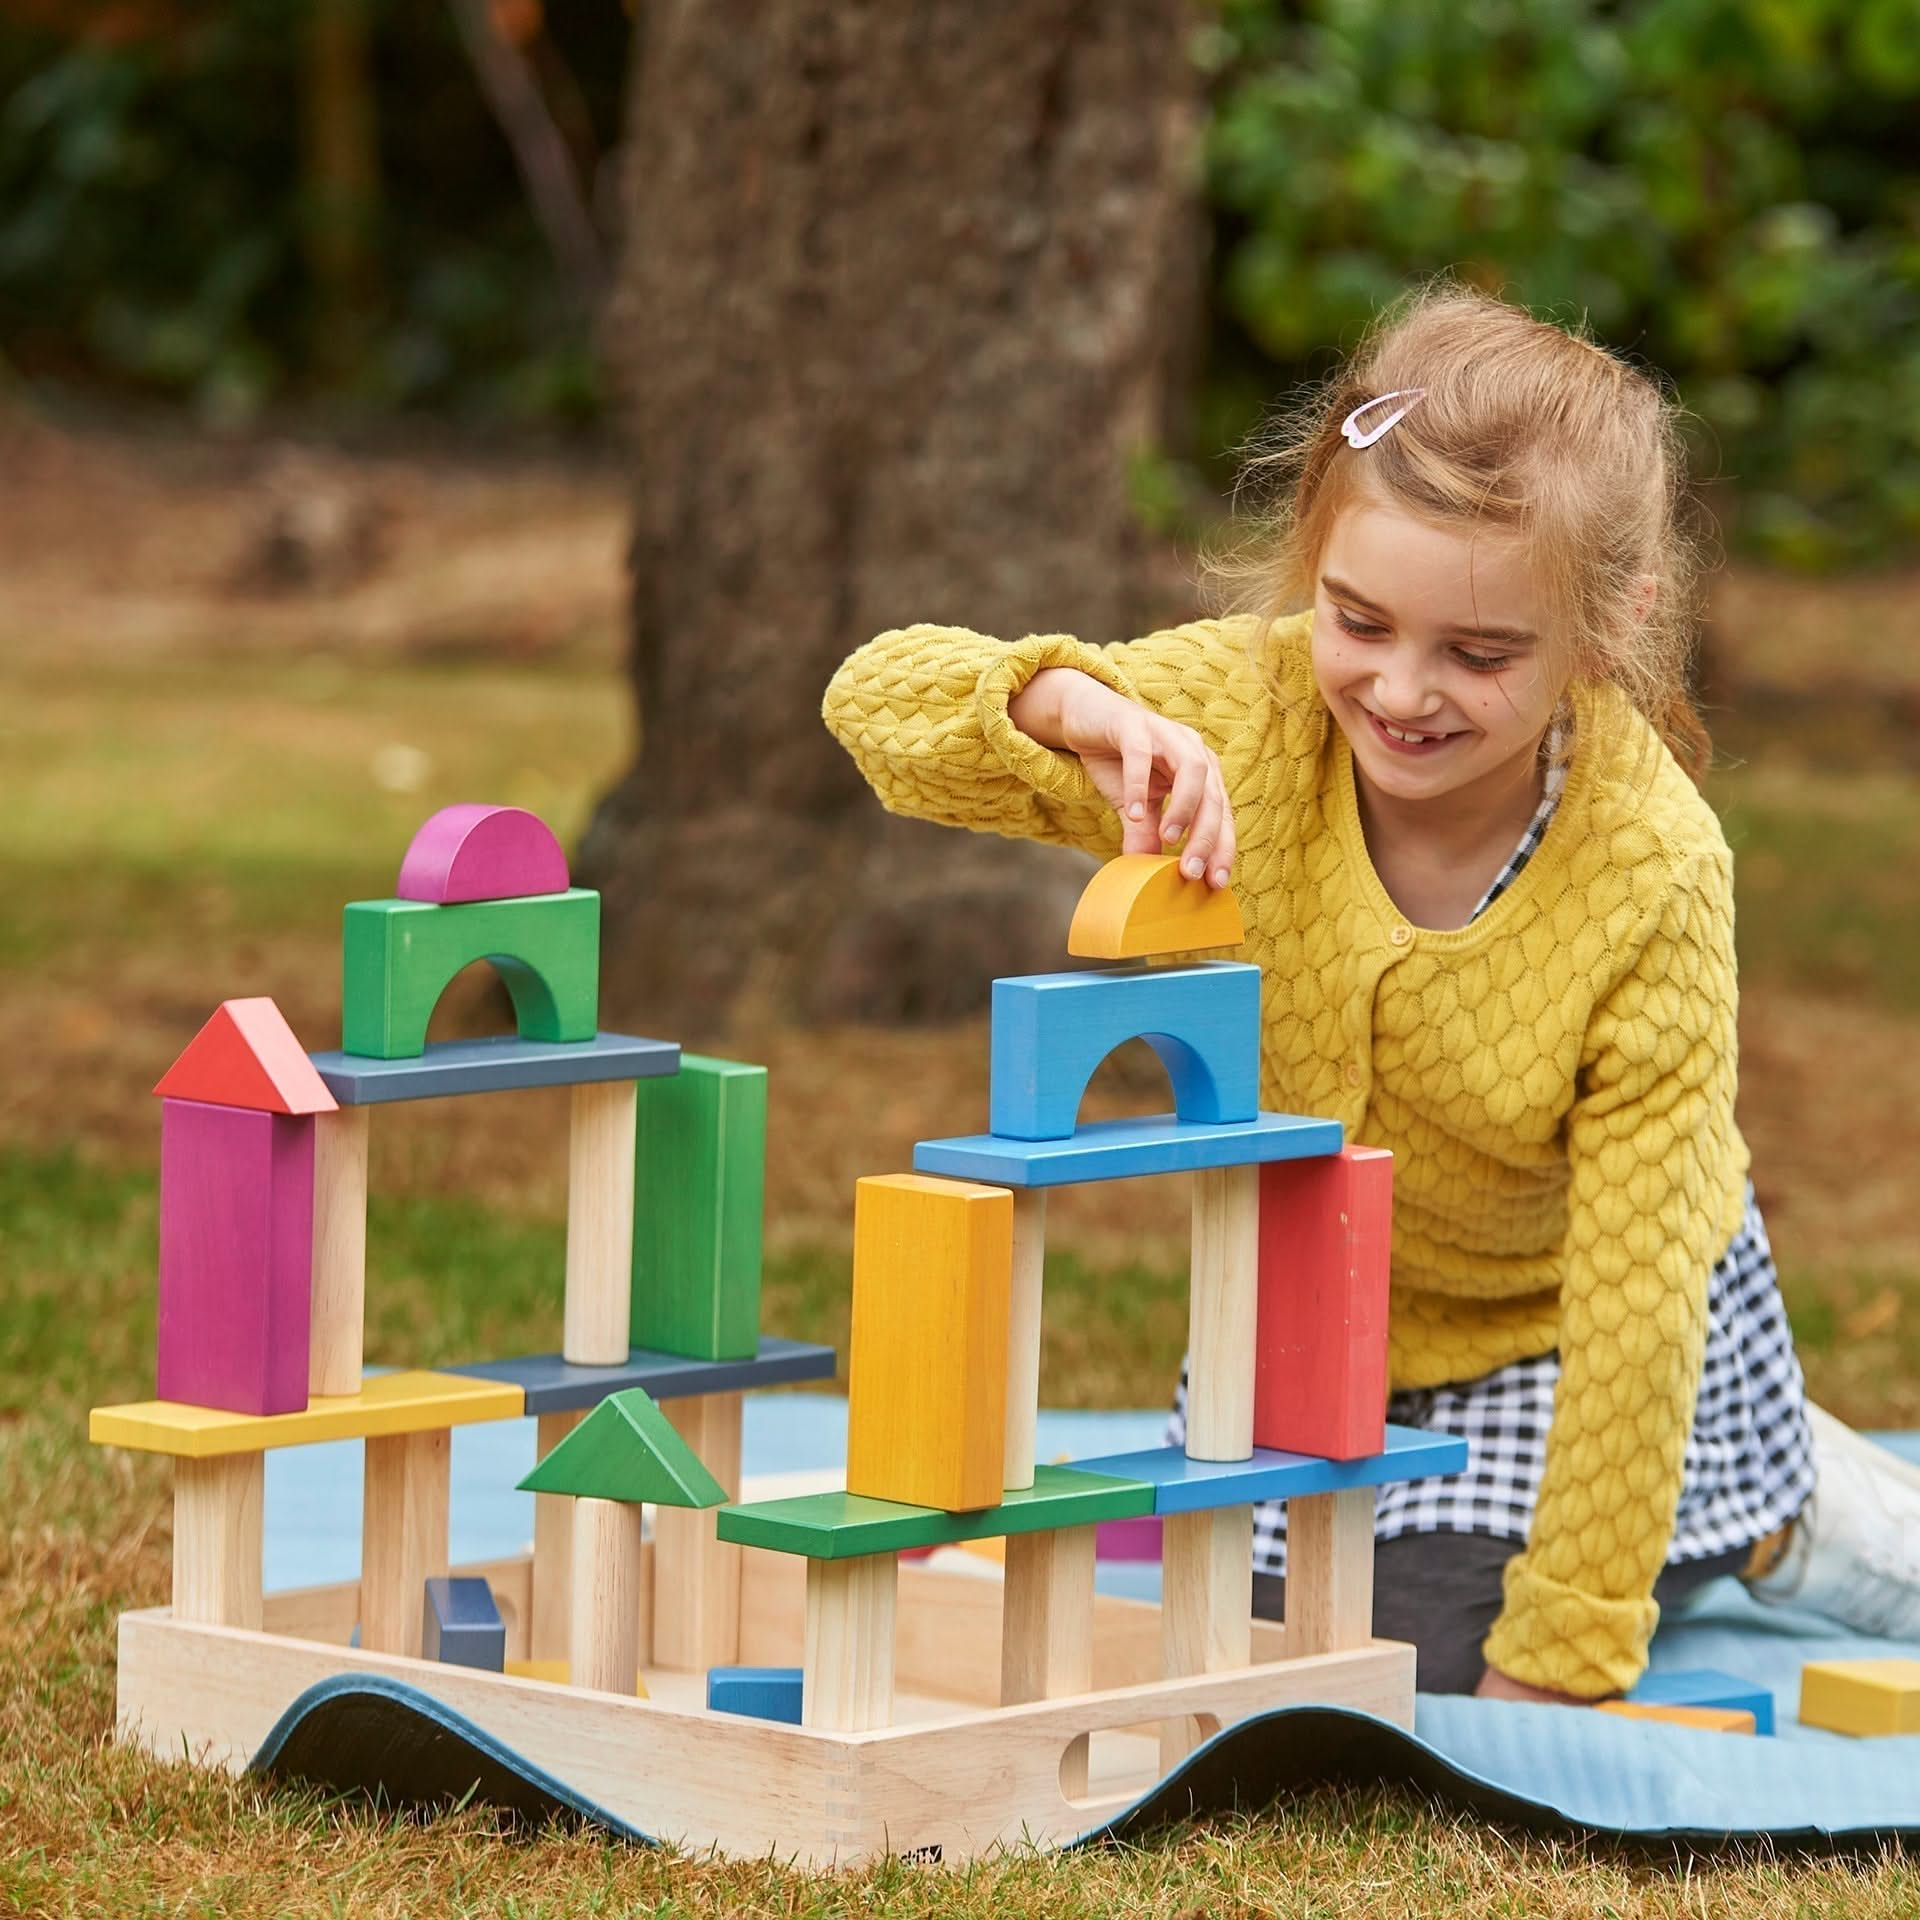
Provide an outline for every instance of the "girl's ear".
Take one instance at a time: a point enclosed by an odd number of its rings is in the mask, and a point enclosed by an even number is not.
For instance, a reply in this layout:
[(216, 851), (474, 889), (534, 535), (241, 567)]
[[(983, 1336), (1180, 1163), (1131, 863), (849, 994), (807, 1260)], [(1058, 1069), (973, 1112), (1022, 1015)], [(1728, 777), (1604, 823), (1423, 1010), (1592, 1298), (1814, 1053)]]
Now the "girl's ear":
[(1642, 574), (1637, 581), (1633, 607), (1633, 613), (1636, 624), (1644, 624), (1650, 616), (1657, 601), (1659, 586), (1657, 576), (1650, 574)]

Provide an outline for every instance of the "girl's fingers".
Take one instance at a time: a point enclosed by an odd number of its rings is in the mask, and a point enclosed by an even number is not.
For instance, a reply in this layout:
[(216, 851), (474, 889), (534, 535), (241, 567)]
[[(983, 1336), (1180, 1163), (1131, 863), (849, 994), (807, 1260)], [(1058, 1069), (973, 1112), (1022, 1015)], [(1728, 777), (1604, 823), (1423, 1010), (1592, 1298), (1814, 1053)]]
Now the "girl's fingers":
[(1237, 852), (1237, 836), (1230, 806), (1222, 782), (1221, 793), (1221, 825), (1219, 835), (1208, 861), (1207, 872), (1208, 884), (1216, 888), (1223, 888), (1228, 884)]
[[(1189, 735), (1172, 753), (1162, 749), (1163, 764), (1169, 765), (1173, 777), (1171, 789), (1162, 807), (1160, 835), (1163, 851), (1174, 851), (1191, 831), (1206, 793), (1210, 770), (1209, 756)], [(1186, 872), (1186, 859), (1183, 855), (1182, 872)]]
[(1151, 731), (1143, 716), (1138, 724), (1128, 724), (1120, 729), (1117, 743), (1122, 764), (1122, 797), (1120, 811), (1123, 827), (1122, 852), (1127, 853), (1150, 853), (1158, 850), (1158, 826), (1160, 808), (1153, 790), (1155, 766)]
[(1216, 862), (1217, 847), (1226, 816), (1226, 800), (1223, 782), (1209, 769), (1204, 791), (1182, 856), (1181, 871), (1188, 879), (1201, 879), (1210, 877)]

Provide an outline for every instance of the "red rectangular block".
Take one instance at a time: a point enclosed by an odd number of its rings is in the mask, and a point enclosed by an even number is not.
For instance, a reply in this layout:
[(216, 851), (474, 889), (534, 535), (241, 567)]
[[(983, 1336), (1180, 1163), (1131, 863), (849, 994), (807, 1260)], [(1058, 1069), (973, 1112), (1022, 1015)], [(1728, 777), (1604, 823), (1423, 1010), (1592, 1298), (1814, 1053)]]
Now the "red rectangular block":
[(166, 1098), (162, 1123), (157, 1392), (163, 1399), (250, 1414), (275, 1414), (306, 1409), (308, 1392), (314, 1177), (314, 1123), (312, 1118)]
[(1261, 1169), (1254, 1445), (1333, 1459), (1354, 1459), (1383, 1450), (1387, 1385), (1387, 1321), (1391, 1234), (1392, 1154), (1383, 1150), (1349, 1146), (1336, 1156), (1266, 1164)]

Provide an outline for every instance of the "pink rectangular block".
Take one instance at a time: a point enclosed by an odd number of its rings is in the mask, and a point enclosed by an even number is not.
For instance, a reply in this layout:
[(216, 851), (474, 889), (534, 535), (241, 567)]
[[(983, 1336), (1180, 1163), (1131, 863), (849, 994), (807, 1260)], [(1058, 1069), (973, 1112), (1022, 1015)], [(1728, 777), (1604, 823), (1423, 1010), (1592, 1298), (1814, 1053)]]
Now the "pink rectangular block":
[(161, 1398), (237, 1412), (267, 1414), (304, 1410), (308, 1402), (315, 1126), (311, 1118), (166, 1098), (162, 1121), (157, 1392)]
[(1336, 1156), (1270, 1164), (1261, 1167), (1254, 1445), (1331, 1459), (1357, 1459), (1383, 1450), (1387, 1385), (1387, 1318), (1391, 1239), (1392, 1154), (1351, 1145)]

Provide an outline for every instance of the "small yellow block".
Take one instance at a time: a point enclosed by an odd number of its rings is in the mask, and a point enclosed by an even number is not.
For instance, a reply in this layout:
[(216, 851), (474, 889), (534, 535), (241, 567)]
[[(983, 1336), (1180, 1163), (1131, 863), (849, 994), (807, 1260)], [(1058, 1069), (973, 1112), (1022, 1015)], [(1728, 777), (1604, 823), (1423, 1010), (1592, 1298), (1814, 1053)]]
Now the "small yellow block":
[(516, 1384), (416, 1370), (366, 1379), (359, 1394), (312, 1398), (304, 1411), (262, 1417), (161, 1400), (96, 1408), (88, 1416), (91, 1443), (198, 1459), (323, 1441), (407, 1434), (522, 1416), (526, 1391)]
[(852, 1493), (929, 1508), (965, 1511), (995, 1506), (1003, 1493), (1014, 1196), (1007, 1189), (913, 1174), (865, 1177), (856, 1184), (847, 1488)]
[(1802, 1723), (1832, 1731), (1865, 1736), (1920, 1733), (1920, 1660), (1890, 1658), (1848, 1661), (1811, 1662), (1803, 1667), (1798, 1718)]
[[(539, 1659), (507, 1659), (504, 1664), (504, 1671), (507, 1676), (531, 1679), (553, 1685), (570, 1685), (570, 1661), (565, 1658), (543, 1658)], [(643, 1674), (637, 1674), (634, 1691), (636, 1698), (650, 1698)]]
[(1756, 1731), (1755, 1716), (1750, 1710), (1646, 1703), (1617, 1700), (1598, 1703), (1597, 1711), (1633, 1720), (1658, 1722), (1718, 1733), (1754, 1735)]
[(1244, 944), (1246, 930), (1232, 888), (1212, 889), (1205, 880), (1184, 879), (1179, 870), (1179, 855), (1120, 855), (1103, 866), (1084, 889), (1068, 931), (1067, 952), (1078, 957), (1109, 959), (1134, 958)]

